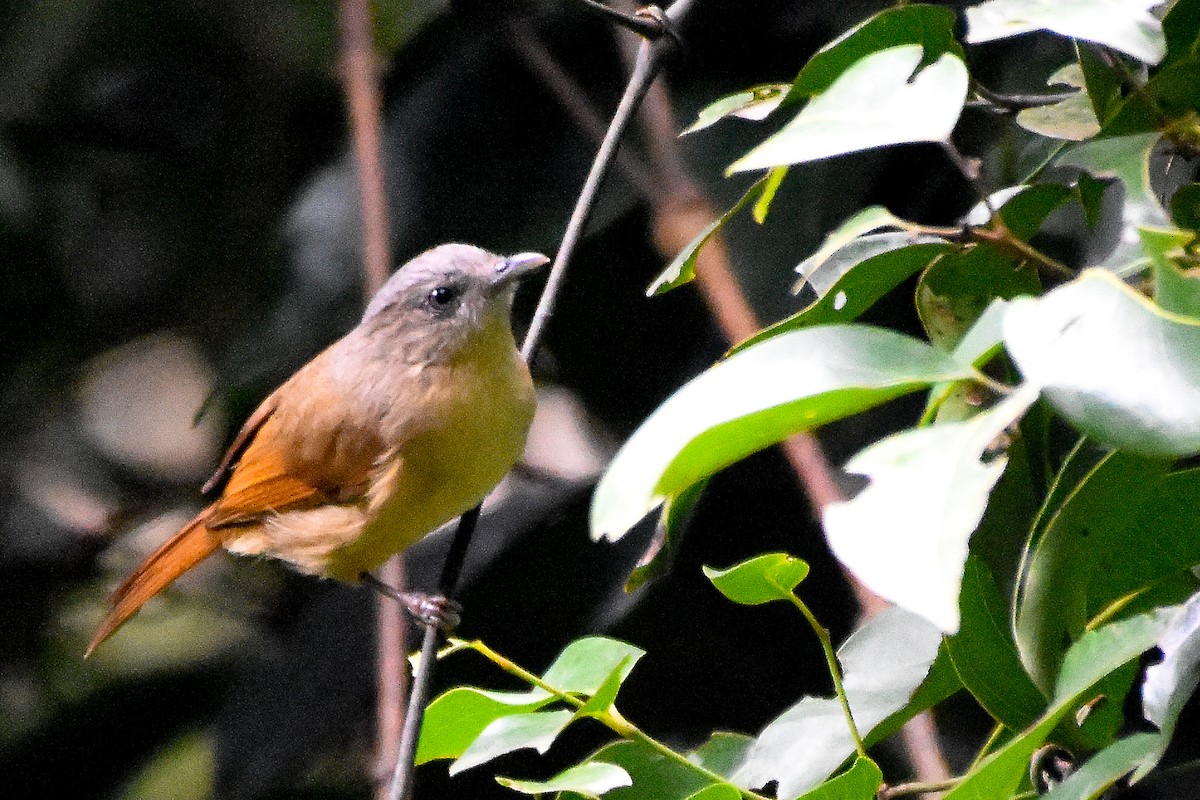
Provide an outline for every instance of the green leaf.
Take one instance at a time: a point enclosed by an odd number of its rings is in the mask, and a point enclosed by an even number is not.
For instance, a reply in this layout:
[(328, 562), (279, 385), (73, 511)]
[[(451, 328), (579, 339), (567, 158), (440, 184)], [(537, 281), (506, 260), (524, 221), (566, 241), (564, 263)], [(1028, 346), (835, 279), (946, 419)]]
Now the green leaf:
[(666, 574), (673, 564), (687, 527), (690, 523), (696, 506), (703, 494), (708, 482), (703, 479), (676, 496), (667, 498), (663, 505), (653, 539), (626, 581), (625, 591), (630, 594), (646, 583)]
[[(889, 716), (905, 706), (925, 678), (939, 651), (940, 634), (920, 617), (892, 607), (870, 619), (847, 639), (837, 653), (843, 669), (843, 682), (856, 724), (864, 736)], [(834, 698), (806, 697), (766, 726), (756, 738), (745, 760), (732, 775), (735, 784), (757, 788), (777, 780), (777, 796), (783, 800), (795, 799), (824, 781), (855, 750), (839, 700)]]
[(736, 353), (781, 334), (818, 325), (855, 320), (895, 287), (946, 253), (955, 252), (954, 246), (929, 237), (918, 237), (916, 245), (911, 235), (903, 233), (889, 233), (862, 237), (849, 244), (828, 260), (815, 275), (825, 290), (818, 299), (798, 313), (770, 326), (734, 348), (730, 353)]
[(907, 45), (871, 53), (843, 72), (826, 91), (812, 99), (791, 122), (729, 167), (728, 174), (795, 164), (888, 145), (917, 142), (946, 142), (956, 123), (966, 96), (968, 77), (964, 63), (957, 57), (946, 52), (934, 63), (919, 70), (923, 52), (919, 45)]
[(1164, 64), (1168, 64), (1195, 56), (1200, 50), (1200, 0), (1178, 0), (1171, 5), (1162, 22), (1167, 54)]
[(550, 711), (539, 711), (503, 716), (490, 723), (468, 747), (462, 755), (450, 765), (448, 773), (452, 776), (515, 750), (528, 748), (544, 754), (558, 736), (575, 717), (572, 711), (563, 709)]
[(727, 358), (682, 387), (646, 420), (619, 452), (600, 481), (592, 503), (591, 526), (593, 538), (616, 540), (659, 503), (744, 457), (793, 434), (850, 415), (937, 382), (971, 377), (972, 371), (924, 343), (890, 331), (864, 326), (825, 326), (781, 334)]
[(612, 708), (620, 688), (628, 672), (630, 657), (625, 657), (611, 672), (604, 682), (582, 707), (576, 713), (576, 717), (602, 715), (609, 712)]
[(928, 619), (945, 632), (954, 633), (959, 627), (958, 602), (969, 537), (982, 518), (990, 492), (1007, 464), (1003, 456), (980, 462), (995, 440), (1037, 399), (1036, 389), (1023, 388), (997, 406), (965, 422), (944, 423), (907, 431), (882, 439), (850, 460), (845, 468), (848, 472), (869, 476), (872, 482), (851, 500), (826, 506), (822, 519), (830, 547), (839, 560), (873, 592)]
[(864, 744), (870, 748), (894, 735), (910, 720), (923, 712), (933, 708), (963, 688), (962, 684), (951, 661), (944, 640), (926, 677), (912, 696), (908, 703), (887, 717), (864, 736)]
[(1157, 742), (1162, 738), (1158, 735), (1141, 733), (1116, 741), (1091, 757), (1061, 783), (1054, 786), (1046, 796), (1048, 800), (1095, 800), (1120, 779), (1134, 770), (1152, 764), (1158, 760), (1154, 756)]
[(1196, 112), (1200, 105), (1200, 61), (1191, 59), (1160, 68), (1139, 91), (1130, 93), (1114, 109), (1103, 127), (1103, 134), (1117, 136), (1163, 130), (1185, 138), (1193, 137)]
[(1040, 229), (1049, 215), (1069, 200), (1072, 194), (1068, 187), (1055, 183), (1043, 183), (1023, 187), (1011, 197), (1004, 200), (999, 212), (1004, 224), (1015, 237), (1024, 241), (1031, 239)]
[(1200, 321), (1165, 312), (1103, 270), (1092, 270), (1038, 299), (1022, 298), (1012, 302), (1003, 320), (1004, 344), (1026, 380), (1040, 386), (1051, 405), (1078, 429), (1107, 444), (1149, 456), (1168, 457), (1184, 455), (1200, 450), (1200, 362), (1195, 355), (1200, 349)]
[(727, 569), (720, 570), (705, 566), (703, 572), (720, 592), (732, 602), (747, 605), (756, 605), (779, 600), (789, 600), (795, 587), (808, 575), (809, 568), (807, 563), (785, 553), (769, 553), (750, 559)]
[[(606, 796), (606, 800), (643, 800), (650, 797), (660, 800), (686, 800), (698, 792), (717, 785), (694, 770), (667, 758), (639, 742), (631, 741), (618, 741), (601, 748), (589, 758), (589, 762), (608, 763), (621, 767), (632, 779), (632, 785), (612, 789)], [(751, 742), (749, 737), (731, 733), (715, 733), (706, 743), (685, 755), (689, 760), (719, 775), (728, 776), (736, 765), (742, 760)], [(566, 800), (569, 794), (559, 799)]]
[[(1116, 543), (1138, 535), (1138, 522), (1144, 504), (1152, 497), (1147, 489), (1158, 484), (1167, 466), (1123, 453), (1108, 454), (1073, 485), (1059, 508), (1040, 524), (1042, 530), (1031, 546), (1022, 577), (1015, 618), (1016, 640), (1023, 664), (1035, 683), (1048, 693), (1051, 689), (1067, 646), (1081, 636), (1089, 619), (1088, 587), (1095, 570), (1096, 560), (1101, 550), (1118, 550)], [(1066, 464), (1063, 471), (1074, 476), (1078, 469), (1093, 463), (1087, 452), (1079, 453), (1080, 468)], [(1136, 555), (1127, 551), (1124, 558), (1131, 561)], [(1062, 497), (1061, 488), (1052, 497)], [(1122, 536), (1121, 528), (1130, 532)]]
[(969, 330), (993, 301), (1041, 293), (1036, 271), (1021, 264), (1014, 258), (988, 246), (979, 246), (956, 253), (947, 254), (929, 266), (920, 278), (916, 292), (916, 305), (919, 317), (932, 343), (945, 350), (954, 350)]
[(1089, 141), (1070, 148), (1055, 162), (1060, 166), (1074, 166), (1085, 170), (1093, 176), (1119, 179), (1124, 186), (1123, 227), (1116, 247), (1106, 258), (1101, 266), (1111, 269), (1133, 269), (1145, 261), (1137, 231), (1139, 227), (1165, 228), (1171, 226), (1150, 182), (1149, 162), (1151, 153), (1161, 136), (1156, 132), (1141, 134)]
[(966, 10), (968, 30), (966, 42), (973, 44), (1006, 38), (1038, 30), (1046, 30), (1068, 37), (1086, 40), (1106, 45), (1150, 64), (1157, 64), (1165, 56), (1166, 46), (1161, 23), (1148, 9), (1161, 4), (1159, 0), (1057, 0), (1051, 3), (1044, 0), (990, 0)]
[(795, 80), (784, 104), (824, 93), (845, 71), (864, 58), (874, 53), (901, 45), (911, 44), (920, 45), (924, 53), (923, 64), (931, 64), (946, 52), (965, 61), (965, 55), (954, 34), (955, 17), (950, 9), (920, 4), (911, 4), (904, 7), (887, 9), (875, 15), (823, 47), (808, 61)]
[[(1186, 274), (1173, 264), (1164, 251), (1169, 251), (1182, 242), (1181, 235), (1190, 240), (1193, 235), (1189, 232), (1151, 232), (1142, 228), (1144, 246), (1149, 250), (1157, 250), (1162, 254), (1154, 260), (1155, 300), (1157, 305), (1166, 311), (1176, 314), (1193, 318), (1200, 317), (1200, 278)], [(1155, 233), (1164, 233), (1157, 244), (1146, 242), (1150, 238), (1155, 237)]]
[(760, 195), (753, 206), (752, 215), (755, 221), (760, 225), (765, 222), (769, 209), (780, 186), (789, 171), (789, 167), (777, 167), (769, 171), (766, 177), (766, 182)]
[(856, 758), (849, 769), (825, 782), (816, 788), (802, 795), (802, 800), (873, 800), (883, 781), (883, 776), (881, 771), (872, 759), (860, 756)]
[(873, 205), (858, 211), (827, 235), (820, 248), (798, 265), (795, 271), (808, 279), (836, 253), (864, 235), (883, 228), (910, 229), (912, 224), (893, 215), (885, 206)]
[(611, 674), (617, 670), (622, 682), (645, 653), (642, 649), (628, 643), (601, 636), (592, 636), (575, 640), (566, 647), (541, 678), (544, 682), (564, 692), (594, 695), (610, 681)]
[(980, 368), (999, 352), (1002, 345), (1001, 329), (1003, 317), (1007, 310), (1008, 301), (1001, 299), (993, 299), (961, 338), (953, 351), (954, 358), (960, 363), (971, 364)]
[(980, 764), (956, 787), (944, 796), (943, 800), (988, 800), (1012, 795), (1026, 772), (1031, 757), (1057, 725), (1081, 703), (1089, 699), (1090, 689), (1107, 675), (1152, 647), (1158, 637), (1178, 612), (1168, 608), (1107, 625), (1088, 633), (1071, 647), (1067, 654), (1053, 700), (1038, 722), (1014, 738)]
[(707, 128), (726, 117), (733, 116), (749, 120), (760, 121), (770, 115), (780, 104), (791, 87), (790, 84), (763, 84), (721, 97), (700, 111), (695, 122), (679, 135), (687, 135)]
[(1016, 116), (1017, 123), (1025, 129), (1043, 136), (1071, 141), (1080, 141), (1091, 138), (1100, 132), (1100, 125), (1092, 103), (1086, 91), (1082, 91), (1086, 84), (1079, 64), (1070, 64), (1055, 72), (1047, 81), (1048, 86), (1067, 85), (1081, 90), (1066, 98), (1053, 104), (1023, 109)]
[(500, 777), (496, 778), (497, 782), (506, 787), (523, 794), (536, 795), (553, 792), (571, 791), (589, 797), (598, 797), (618, 787), (631, 786), (632, 780), (626, 771), (616, 765), (600, 762), (589, 761), (575, 766), (561, 772), (546, 781), (529, 781)]
[(500, 718), (533, 711), (552, 702), (553, 698), (541, 688), (527, 692), (489, 692), (471, 687), (459, 687), (450, 690), (436, 698), (426, 709), (416, 755), (416, 763), (421, 764), (438, 759), (456, 758), (462, 755), (487, 727)]
[(770, 179), (768, 175), (754, 183), (732, 207), (702, 230), (672, 261), (654, 281), (646, 291), (648, 297), (662, 294), (692, 281), (695, 277), (695, 270), (700, 251), (723, 227), (731, 219), (757, 195), (761, 192)]
[(964, 572), (960, 605), (962, 621), (959, 633), (947, 640), (949, 654), (964, 685), (992, 717), (1012, 730), (1021, 730), (1034, 722), (1045, 706), (1047, 699), (1032, 682), (1022, 666), (1010, 627), (1007, 604), (989, 569), (978, 556), (973, 555), (968, 558)]
[(1086, 89), (1097, 118), (1102, 124), (1110, 119), (1115, 110), (1124, 102), (1123, 93), (1123, 76), (1101, 48), (1081, 41), (1075, 41), (1075, 50), (1084, 80)]
[(741, 796), (741, 792), (737, 789), (727, 785), (719, 784), (713, 784), (689, 796), (688, 800), (738, 800)]

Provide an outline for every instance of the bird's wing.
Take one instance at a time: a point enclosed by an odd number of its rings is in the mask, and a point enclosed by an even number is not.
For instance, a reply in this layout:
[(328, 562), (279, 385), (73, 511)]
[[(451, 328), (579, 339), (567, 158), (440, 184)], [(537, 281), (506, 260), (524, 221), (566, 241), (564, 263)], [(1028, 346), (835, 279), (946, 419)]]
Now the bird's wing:
[[(206, 522), (212, 528), (251, 522), (269, 513), (310, 508), (329, 503), (353, 503), (363, 499), (383, 447), (374, 428), (349, 427), (348, 419), (357, 418), (346, 413), (347, 399), (335, 383), (308, 381), (304, 393), (284, 386), (264, 402), (246, 424), (231, 447), (224, 487)], [(321, 370), (321, 355), (305, 369)], [(323, 388), (312, 390), (313, 384)]]
[(227, 450), (220, 464), (201, 489), (202, 493), (209, 494), (222, 487), (243, 453), (249, 445), (258, 431), (275, 410), (278, 402), (278, 391), (266, 398), (246, 421)]

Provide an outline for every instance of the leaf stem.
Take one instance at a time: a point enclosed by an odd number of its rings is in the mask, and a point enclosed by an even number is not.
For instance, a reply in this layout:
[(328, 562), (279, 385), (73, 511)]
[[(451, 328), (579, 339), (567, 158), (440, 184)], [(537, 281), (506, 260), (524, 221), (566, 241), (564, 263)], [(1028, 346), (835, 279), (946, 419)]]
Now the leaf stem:
[(986, 740), (975, 757), (970, 766), (966, 771), (967, 775), (971, 773), (978, 767), (991, 751), (994, 746), (999, 742), (1006, 728), (1002, 723), (997, 722)]
[(822, 625), (804, 602), (794, 592), (788, 594), (792, 602), (807, 620), (820, 641), (834, 685), (834, 689), (842, 707), (852, 739), (859, 757), (868, 758), (865, 745), (853, 717), (849, 703), (842, 681), (841, 672), (828, 630)]
[[(729, 779), (691, 760), (643, 731), (624, 717), (614, 705), (605, 710), (591, 715), (622, 738), (640, 743), (673, 762), (694, 772), (713, 782), (736, 790), (744, 800), (772, 800), (765, 796), (733, 784)], [(538, 676), (498, 653), (479, 639), (463, 643), (465, 647), (474, 650), (505, 671), (521, 680), (544, 690), (577, 710), (582, 709), (587, 703), (572, 694), (545, 682)]]
[(944, 781), (926, 782), (914, 782), (885, 787), (878, 792), (877, 796), (878, 800), (889, 800), (896, 797), (946, 791), (952, 789), (961, 782), (962, 778), (953, 778)]

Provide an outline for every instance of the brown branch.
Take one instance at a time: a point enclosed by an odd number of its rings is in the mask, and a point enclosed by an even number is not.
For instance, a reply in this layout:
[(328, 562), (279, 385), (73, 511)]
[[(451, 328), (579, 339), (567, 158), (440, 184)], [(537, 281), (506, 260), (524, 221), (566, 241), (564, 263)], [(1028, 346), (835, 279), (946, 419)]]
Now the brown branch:
[[(387, 281), (391, 262), (388, 217), (380, 141), (382, 99), (369, 0), (341, 0), (339, 6), (340, 70), (346, 101), (358, 179), (362, 229), (364, 292), (368, 299)], [(377, 704), (376, 739), (378, 775), (387, 775), (395, 761), (405, 717), (406, 677), (406, 629), (404, 616), (398, 604), (380, 595), (376, 605), (377, 655)], [(396, 556), (381, 569), (379, 577), (395, 589), (404, 589), (404, 572), (401, 559)], [(387, 782), (376, 781), (376, 797), (387, 798)]]

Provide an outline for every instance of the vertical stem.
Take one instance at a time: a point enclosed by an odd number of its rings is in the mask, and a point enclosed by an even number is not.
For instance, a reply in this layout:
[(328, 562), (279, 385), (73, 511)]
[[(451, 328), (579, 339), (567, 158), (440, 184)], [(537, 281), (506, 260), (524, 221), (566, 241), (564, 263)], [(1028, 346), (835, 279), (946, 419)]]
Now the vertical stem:
[[(359, 187), (363, 258), (364, 293), (368, 299), (387, 281), (391, 262), (388, 217), (381, 149), (381, 95), (378, 58), (375, 49), (369, 0), (341, 0), (339, 4), (340, 67), (348, 113)], [(382, 595), (376, 600), (377, 669), (377, 694), (376, 743), (379, 772), (384, 772), (395, 760), (405, 719), (406, 674), (404, 655), (407, 649), (405, 620), (399, 605)], [(379, 578), (401, 592), (404, 588), (404, 571), (401, 559), (397, 555), (380, 570)], [(385, 798), (386, 783), (379, 781), (375, 796)]]
[(802, 613), (816, 634), (819, 640), (824, 653), (834, 686), (835, 692), (841, 704), (858, 756), (867, 758), (866, 748), (853, 717), (847, 696), (842, 682), (841, 671), (828, 631), (816, 618), (804, 602), (794, 594), (789, 595), (793, 603)]

